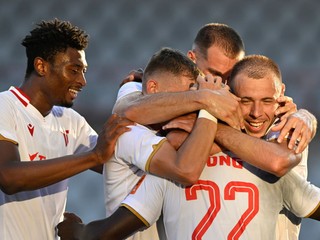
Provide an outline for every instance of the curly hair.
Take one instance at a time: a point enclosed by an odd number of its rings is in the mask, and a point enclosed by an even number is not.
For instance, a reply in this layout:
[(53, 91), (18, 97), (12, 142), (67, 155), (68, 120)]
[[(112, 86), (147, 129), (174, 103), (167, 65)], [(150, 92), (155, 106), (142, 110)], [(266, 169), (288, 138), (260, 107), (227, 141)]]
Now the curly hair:
[(84, 50), (88, 45), (89, 40), (89, 36), (82, 30), (76, 26), (72, 25), (70, 22), (57, 19), (52, 19), (54, 20), (46, 21), (44, 20), (37, 24), (37, 27), (30, 31), (30, 35), (28, 35), (23, 39), (21, 44), (26, 48), (26, 53), (28, 61), (27, 65), (26, 74), (26, 79), (34, 70), (34, 65), (33, 65), (35, 57), (40, 57), (47, 61), (53, 61), (56, 54), (60, 52), (64, 52), (70, 47), (79, 50)]

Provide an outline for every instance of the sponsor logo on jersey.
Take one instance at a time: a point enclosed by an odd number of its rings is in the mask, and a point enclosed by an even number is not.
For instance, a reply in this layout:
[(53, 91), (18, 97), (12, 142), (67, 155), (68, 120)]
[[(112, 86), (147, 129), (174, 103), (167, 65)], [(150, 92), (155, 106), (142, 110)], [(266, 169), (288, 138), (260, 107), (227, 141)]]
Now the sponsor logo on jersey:
[(30, 134), (32, 135), (30, 136), (33, 136), (34, 130), (34, 126), (33, 125), (29, 123), (27, 126), (28, 129)]
[(46, 158), (46, 157), (42, 155), (37, 152), (33, 154), (29, 154), (29, 157), (31, 161), (33, 161), (37, 158), (39, 160), (45, 160)]
[(243, 162), (238, 158), (231, 157), (227, 155), (221, 155), (219, 156), (209, 156), (208, 160), (207, 161), (207, 165), (208, 167), (221, 166), (225, 165), (226, 166), (233, 166), (231, 167), (242, 169), (243, 167)]

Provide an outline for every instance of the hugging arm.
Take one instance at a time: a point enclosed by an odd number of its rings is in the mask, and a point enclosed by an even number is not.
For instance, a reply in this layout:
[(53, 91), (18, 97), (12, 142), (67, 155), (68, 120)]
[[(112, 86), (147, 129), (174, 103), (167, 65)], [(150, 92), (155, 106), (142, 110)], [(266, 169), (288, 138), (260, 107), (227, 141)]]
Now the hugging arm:
[(316, 133), (317, 129), (317, 120), (315, 116), (311, 113), (305, 109), (301, 109), (297, 110), (297, 107), (292, 98), (287, 96), (280, 96), (277, 100), (281, 106), (276, 110), (275, 114), (280, 117), (280, 123), (273, 127), (271, 131), (280, 131), (280, 134), (277, 140), (280, 143), (285, 139), (288, 134), (290, 135), (290, 140), (288, 144), (288, 148), (291, 149), (295, 148), (295, 153), (302, 153), (307, 146), (314, 137)]
[(155, 153), (150, 160), (150, 168), (147, 170), (151, 173), (161, 177), (167, 178), (185, 185), (191, 185), (197, 181), (208, 158), (211, 147), (211, 143), (213, 142), (216, 130), (216, 123), (210, 120), (202, 118), (198, 118), (194, 128), (189, 136), (177, 150), (167, 141), (164, 142)]
[(164, 122), (187, 113), (194, 112), (203, 109), (207, 110), (210, 114), (236, 128), (240, 129), (242, 122), (242, 118), (239, 106), (238, 101), (228, 90), (224, 89), (217, 90), (203, 89), (199, 90), (180, 92), (160, 92), (152, 94), (131, 93), (121, 98), (121, 101), (117, 101), (114, 108), (114, 112), (142, 125), (146, 125)]
[(0, 135), (0, 150), (1, 154), (0, 159), (0, 189), (7, 194), (13, 194), (22, 191), (32, 190), (47, 186), (72, 176), (90, 168), (100, 165), (109, 160), (113, 154), (116, 142), (120, 135), (130, 130), (127, 126), (134, 123), (126, 119), (113, 114), (105, 124), (103, 129), (99, 135), (96, 146), (90, 151), (77, 154), (64, 156), (43, 161), (21, 161), (18, 149), (18, 144)]
[(287, 143), (268, 142), (268, 141), (254, 137), (248, 135), (223, 124), (219, 124), (218, 127), (215, 139), (216, 142), (232, 152), (238, 156), (238, 157), (252, 165), (253, 165), (263, 170), (271, 173), (277, 176), (282, 176), (295, 166), (301, 161), (301, 154), (297, 154), (292, 150), (288, 149)]

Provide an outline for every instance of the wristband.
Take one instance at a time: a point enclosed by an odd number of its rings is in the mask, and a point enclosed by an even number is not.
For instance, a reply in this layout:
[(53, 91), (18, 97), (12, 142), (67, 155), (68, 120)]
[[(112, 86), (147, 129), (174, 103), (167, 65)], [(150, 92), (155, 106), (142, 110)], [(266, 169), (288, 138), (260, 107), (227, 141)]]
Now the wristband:
[(203, 109), (202, 109), (199, 111), (198, 118), (205, 118), (214, 122), (215, 123), (217, 123), (217, 118), (210, 114), (210, 113)]

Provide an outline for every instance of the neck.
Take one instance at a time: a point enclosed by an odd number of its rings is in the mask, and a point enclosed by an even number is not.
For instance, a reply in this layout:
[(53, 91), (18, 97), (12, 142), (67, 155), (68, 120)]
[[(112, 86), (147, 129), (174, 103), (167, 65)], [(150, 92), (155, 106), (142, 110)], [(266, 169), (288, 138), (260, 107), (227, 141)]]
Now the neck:
[(32, 104), (44, 117), (48, 115), (51, 112), (53, 105), (48, 102), (48, 99), (46, 95), (41, 91), (40, 84), (31, 81), (35, 81), (36, 80), (28, 79), (30, 80), (25, 80), (20, 87), (21, 90), (28, 96), (30, 100), (30, 104)]

